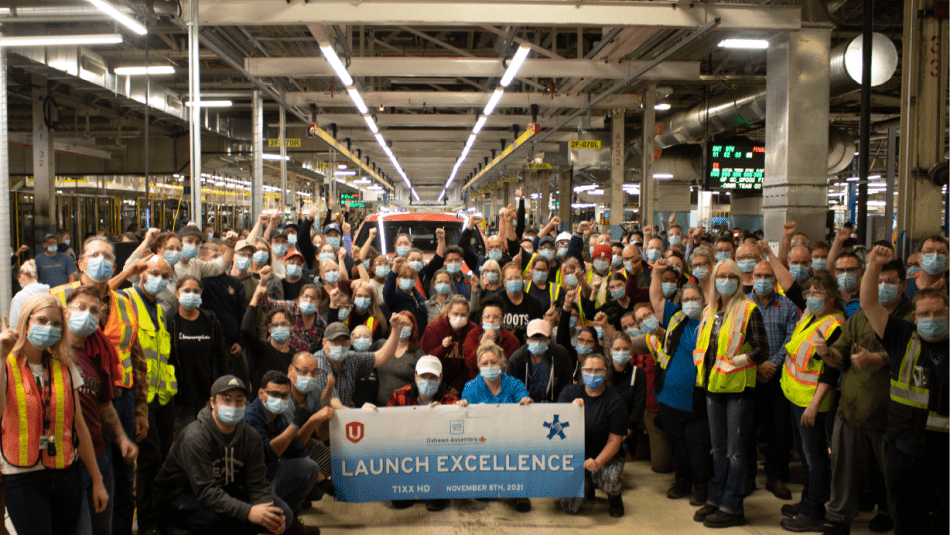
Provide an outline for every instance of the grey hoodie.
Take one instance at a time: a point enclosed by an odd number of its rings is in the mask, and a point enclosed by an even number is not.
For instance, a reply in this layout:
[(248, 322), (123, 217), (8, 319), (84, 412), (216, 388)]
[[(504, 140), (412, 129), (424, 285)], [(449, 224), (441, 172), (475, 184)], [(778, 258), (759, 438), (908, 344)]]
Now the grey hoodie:
[(203, 507), (220, 514), (225, 514), (241, 521), (247, 521), (251, 506), (274, 501), (270, 484), (267, 479), (261, 438), (257, 432), (242, 420), (231, 435), (222, 434), (215, 423), (210, 407), (205, 406), (200, 412), (196, 421), (188, 425), (174, 443), (167, 458), (153, 484), (155, 506), (160, 508), (182, 493), (188, 492), (196, 496)]

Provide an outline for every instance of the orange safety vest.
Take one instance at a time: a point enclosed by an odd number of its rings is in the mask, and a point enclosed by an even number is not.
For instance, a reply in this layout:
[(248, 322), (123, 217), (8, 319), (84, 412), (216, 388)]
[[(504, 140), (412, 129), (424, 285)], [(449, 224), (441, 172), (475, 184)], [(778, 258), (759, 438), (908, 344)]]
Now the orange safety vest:
[[(131, 349), (135, 341), (138, 327), (137, 317), (129, 299), (115, 291), (110, 289), (111, 302), (110, 315), (106, 325), (102, 330), (104, 335), (109, 342), (116, 347), (122, 370), (121, 376), (114, 378), (115, 387), (132, 388), (133, 382), (133, 373), (131, 355)], [(51, 289), (50, 293), (58, 297), (64, 307), (68, 296), (75, 288), (80, 286), (82, 282), (77, 281)]]
[[(50, 469), (64, 469), (73, 462), (74, 442), (74, 419), (75, 401), (69, 369), (57, 358), (48, 359), (49, 384), (43, 387), (48, 390), (49, 406), (44, 409), (44, 393), (39, 390), (25, 358), (19, 360), (11, 353), (7, 358), (7, 391), (2, 423), (2, 455), (9, 464), (19, 467), (33, 467), (42, 458), (43, 465)], [(49, 436), (55, 446), (55, 456), (50, 456), (47, 449), (40, 450), (40, 438), (43, 434)], [(44, 411), (48, 411), (49, 429), (44, 427)]]

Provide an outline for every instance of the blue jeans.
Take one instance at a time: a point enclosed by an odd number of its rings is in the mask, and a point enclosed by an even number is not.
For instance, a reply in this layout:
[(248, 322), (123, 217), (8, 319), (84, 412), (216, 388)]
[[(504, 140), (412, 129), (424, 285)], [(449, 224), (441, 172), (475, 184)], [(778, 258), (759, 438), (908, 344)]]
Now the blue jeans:
[(82, 505), (76, 535), (112, 535), (114, 482), (112, 468), (111, 448), (106, 448), (105, 453), (97, 458), (97, 464), (100, 471), (105, 489), (109, 496), (109, 500), (104, 510), (100, 513), (94, 512), (94, 506), (92, 500), (92, 482), (89, 474), (85, 467), (81, 467), (82, 493)]
[(745, 397), (741, 394), (707, 394), (707, 404), (713, 464), (713, 475), (708, 484), (707, 504), (717, 507), (725, 513), (739, 514), (744, 512), (743, 503), (745, 492), (745, 479), (748, 472), (747, 458), (748, 442), (754, 432), (754, 398)]
[(830, 489), (831, 479), (830, 464), (825, 427), (827, 412), (819, 412), (815, 419), (815, 426), (805, 427), (800, 424), (805, 408), (790, 402), (794, 439), (794, 443), (801, 459), (803, 473), (805, 481), (801, 502), (800, 514), (808, 518), (816, 520), (825, 520), (825, 504), (830, 498)]
[(75, 533), (82, 501), (80, 468), (78, 460), (65, 469), (43, 469), (25, 473), (4, 475), (3, 484), (7, 510), (14, 528), (18, 534), (29, 535), (58, 535)]
[[(114, 493), (109, 497), (112, 503), (113, 513), (112, 527), (114, 535), (132, 535), (133, 517), (136, 505), (134, 491), (135, 469), (134, 463), (127, 463), (123, 460), (119, 446), (105, 438), (107, 448), (111, 448), (114, 482)], [(129, 389), (121, 389), (122, 393), (118, 398), (113, 399), (113, 405), (125, 432), (131, 441), (135, 439), (135, 401), (133, 391)]]
[[(191, 494), (184, 493), (177, 496), (166, 506), (160, 508), (160, 523), (187, 530), (188, 535), (216, 535), (224, 533), (238, 535), (255, 535), (268, 531), (261, 526), (249, 522), (245, 519), (239, 520), (224, 514), (220, 514), (203, 507), (197, 497)], [(276, 496), (273, 505), (280, 508), (284, 514), (284, 526), (288, 527), (292, 522), (293, 515), (285, 502)], [(247, 496), (237, 495), (233, 498), (246, 501)]]
[(671, 437), (676, 455), (676, 479), (702, 485), (706, 485), (712, 473), (712, 466), (709, 424), (705, 416), (699, 416), (695, 413), (680, 410), (659, 403), (659, 414), (664, 431)]
[[(269, 477), (274, 495), (286, 502), (293, 514), (298, 513), (304, 499), (309, 496), (316, 483), (319, 472), (318, 464), (307, 456), (291, 459), (281, 459), (276, 462), (276, 471), (274, 471), (272, 463), (268, 473), (273, 475)], [(291, 515), (287, 523), (293, 522), (293, 515)]]

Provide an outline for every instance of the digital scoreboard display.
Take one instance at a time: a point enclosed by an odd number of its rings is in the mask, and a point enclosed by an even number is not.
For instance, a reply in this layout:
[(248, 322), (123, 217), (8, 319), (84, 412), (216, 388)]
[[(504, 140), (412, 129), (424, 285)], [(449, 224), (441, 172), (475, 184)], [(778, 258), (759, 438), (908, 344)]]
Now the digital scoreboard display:
[(733, 142), (735, 143), (710, 144), (709, 165), (709, 175), (707, 179), (707, 189), (735, 190), (756, 190), (761, 191), (763, 182), (765, 161), (765, 145), (748, 142)]

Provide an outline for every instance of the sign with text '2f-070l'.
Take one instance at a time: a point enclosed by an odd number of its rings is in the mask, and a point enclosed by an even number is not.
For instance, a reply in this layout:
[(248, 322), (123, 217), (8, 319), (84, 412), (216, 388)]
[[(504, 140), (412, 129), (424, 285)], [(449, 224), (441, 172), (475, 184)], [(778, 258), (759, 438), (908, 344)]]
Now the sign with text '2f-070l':
[(358, 409), (338, 411), (330, 424), (333, 479), (338, 492), (337, 499), (346, 502), (364, 502), (396, 500), (507, 497), (581, 497), (584, 489), (584, 410), (572, 404), (533, 404), (528, 406), (510, 405), (488, 405), (382, 408), (377, 411)]

